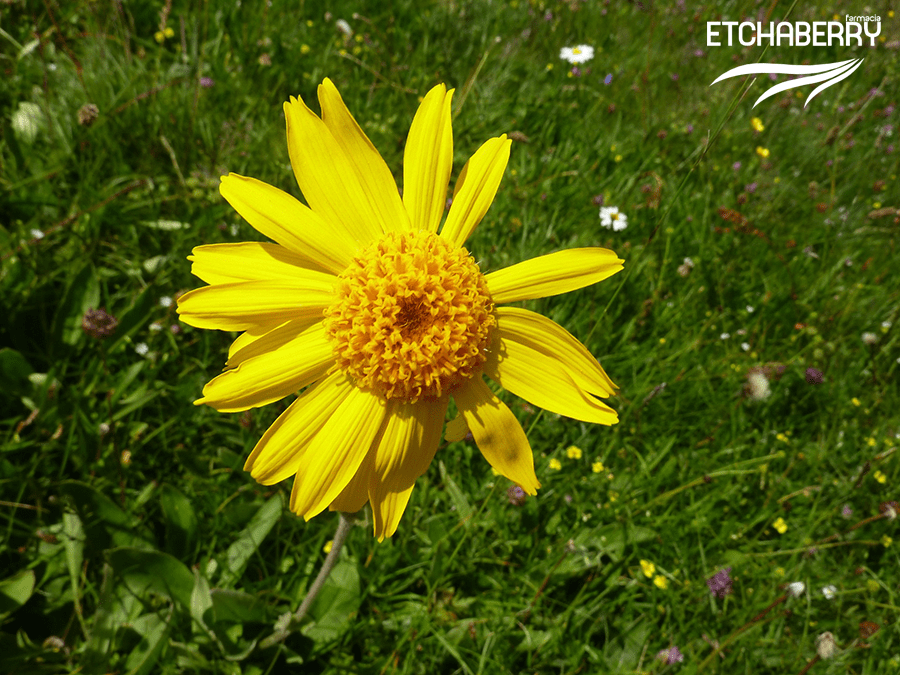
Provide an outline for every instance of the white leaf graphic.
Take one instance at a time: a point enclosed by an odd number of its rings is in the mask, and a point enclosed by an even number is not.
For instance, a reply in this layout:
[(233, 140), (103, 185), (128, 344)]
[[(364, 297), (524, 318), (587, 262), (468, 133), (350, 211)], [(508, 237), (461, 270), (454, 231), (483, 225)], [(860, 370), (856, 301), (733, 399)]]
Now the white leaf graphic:
[(808, 75), (808, 76), (778, 84), (767, 91), (756, 100), (753, 107), (770, 97), (783, 91), (801, 86), (826, 81), (811, 93), (804, 103), (805, 108), (811, 99), (826, 88), (848, 77), (860, 66), (864, 59), (851, 59), (846, 61), (820, 65), (759, 64), (750, 64), (734, 68), (719, 76), (710, 86), (728, 78), (751, 74), (765, 74), (769, 73), (799, 75)]

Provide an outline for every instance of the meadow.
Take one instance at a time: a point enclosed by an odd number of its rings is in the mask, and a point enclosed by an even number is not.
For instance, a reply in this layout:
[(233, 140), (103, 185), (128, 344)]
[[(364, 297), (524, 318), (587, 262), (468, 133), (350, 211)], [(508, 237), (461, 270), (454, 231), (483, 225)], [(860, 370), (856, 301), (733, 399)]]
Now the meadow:
[[(480, 1), (176, 2), (17, 0), (0, 3), (0, 606), (0, 673), (346, 673), (399, 674), (752, 673), (895, 673), (900, 667), (900, 538), (896, 518), (900, 469), (900, 339), (897, 20), (886, 1), (868, 4), (882, 19), (882, 34), (872, 47), (706, 47), (705, 22), (724, 18), (824, 20), (864, 11), (857, 4), (753, 3)], [(317, 112), (316, 86), (329, 77), (401, 185), (404, 143), (419, 101), (438, 82), (453, 88), (454, 181), (467, 158), (488, 138), (510, 133), (512, 154), (495, 202), (467, 245), (485, 273), (560, 249), (602, 245), (626, 260), (622, 273), (579, 291), (522, 304), (557, 321), (586, 345), (618, 386), (616, 426), (590, 425), (545, 412), (503, 393), (529, 436), (542, 489), (526, 498), (493, 471), (470, 440), (444, 444), (418, 483), (396, 535), (379, 544), (364, 511), (301, 629), (276, 646), (262, 646), (282, 616), (297, 609), (330, 547), (339, 516), (328, 511), (306, 523), (286, 509), (292, 481), (261, 487), (242, 468), (249, 451), (290, 400), (232, 415), (191, 404), (223, 366), (234, 334), (193, 328), (177, 320), (177, 297), (201, 284), (186, 257), (199, 244), (264, 240), (218, 195), (219, 176), (232, 172), (257, 178), (302, 198), (288, 162), (282, 102), (299, 95)], [(734, 66), (763, 61), (825, 63), (865, 57), (860, 69), (804, 105), (812, 86), (790, 89), (751, 107), (774, 82), (764, 76), (709, 83)], [(592, 59), (572, 65), (559, 52), (580, 44), (594, 48)], [(601, 222), (600, 211), (612, 206), (620, 219)]]

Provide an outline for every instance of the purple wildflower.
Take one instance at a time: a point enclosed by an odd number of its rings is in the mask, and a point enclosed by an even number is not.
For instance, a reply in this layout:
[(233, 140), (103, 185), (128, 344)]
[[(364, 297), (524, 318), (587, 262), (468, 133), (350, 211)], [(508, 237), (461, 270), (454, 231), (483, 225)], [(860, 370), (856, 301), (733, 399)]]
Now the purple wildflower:
[(673, 81), (678, 81), (679, 79), (679, 74), (677, 73), (672, 73), (670, 76)]
[(575, 77), (580, 77), (582, 71), (577, 66), (573, 66), (571, 70), (572, 75)]
[(508, 488), (507, 492), (507, 496), (509, 503), (515, 506), (521, 506), (526, 501), (526, 494), (520, 486), (516, 485)]
[(553, 17), (553, 16), (552, 12), (548, 11), (547, 11), (544, 16), (544, 20), (547, 21), (552, 21)]
[(819, 370), (812, 367), (808, 367), (805, 373), (805, 378), (807, 383), (811, 385), (815, 385), (822, 384), (824, 380), (823, 373)]
[(657, 654), (657, 659), (663, 661), (668, 665), (681, 662), (684, 660), (684, 656), (680, 651), (678, 647), (674, 645), (668, 649), (662, 650)]
[(853, 509), (846, 503), (842, 508), (841, 512), (843, 519), (850, 519), (853, 513)]
[(686, 128), (686, 133), (689, 134), (693, 133), (694, 129), (693, 125), (692, 124), (688, 124)]
[(705, 581), (712, 595), (721, 599), (733, 592), (732, 588), (733, 582), (730, 576), (731, 567), (727, 567), (718, 572), (710, 578)]
[(213, 87), (215, 83), (213, 79), (209, 77), (201, 77), (199, 82), (201, 87), (205, 88), (209, 88)]
[(753, 193), (757, 190), (758, 186), (758, 182), (752, 182), (752, 183), (745, 185), (745, 191), (749, 193)]
[(603, 205), (604, 203), (604, 195), (602, 194), (596, 194), (592, 199), (592, 201), (593, 205), (598, 207)]
[(739, 171), (742, 165), (740, 161), (735, 161), (732, 167), (734, 171)]
[(90, 336), (96, 339), (102, 339), (112, 335), (115, 331), (118, 324), (118, 320), (103, 308), (97, 309), (91, 308), (82, 316), (82, 330)]
[(608, 73), (604, 79), (604, 84), (606, 85), (610, 85), (612, 81), (613, 78), (611, 72), (609, 75)]

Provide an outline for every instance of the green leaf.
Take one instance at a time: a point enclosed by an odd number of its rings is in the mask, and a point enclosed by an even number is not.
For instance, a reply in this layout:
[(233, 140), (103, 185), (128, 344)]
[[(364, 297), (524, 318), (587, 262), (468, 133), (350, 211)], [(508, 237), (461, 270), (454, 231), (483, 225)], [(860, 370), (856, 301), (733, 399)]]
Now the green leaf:
[(86, 673), (104, 673), (110, 671), (109, 662), (113, 650), (112, 648), (117, 632), (137, 618), (142, 610), (140, 599), (123, 586), (119, 584), (110, 566), (105, 563), (103, 571), (103, 581), (101, 586), (98, 607), (90, 624), (91, 628), (90, 636), (81, 659), (81, 663)]
[(86, 544), (90, 551), (94, 552), (118, 546), (132, 546), (140, 544), (152, 547), (152, 537), (136, 517), (120, 509), (114, 502), (91, 485), (75, 481), (66, 481), (61, 484), (59, 488), (61, 494), (69, 498), (77, 511), (86, 535)]
[(155, 290), (152, 286), (148, 286), (135, 300), (131, 306), (121, 317), (115, 333), (107, 347), (110, 352), (122, 346), (130, 335), (151, 318), (154, 305)]
[(33, 570), (24, 570), (11, 577), (0, 581), (0, 619), (4, 618), (22, 606), (32, 596), (35, 585), (35, 574)]
[(131, 652), (125, 661), (125, 668), (128, 675), (145, 675), (152, 672), (167, 643), (172, 621), (172, 617), (174, 609), (170, 607), (168, 614), (164, 619), (155, 614), (148, 614), (140, 617), (133, 622), (133, 628), (142, 635), (141, 641)]
[(188, 567), (172, 556), (162, 552), (123, 546), (109, 552), (109, 562), (112, 567), (122, 578), (129, 590), (139, 597), (149, 593), (161, 595), (176, 602), (184, 608), (190, 610), (195, 578)]
[(160, 489), (160, 501), (164, 518), (166, 523), (166, 551), (180, 558), (187, 554), (196, 534), (197, 526), (197, 519), (191, 501), (175, 487), (164, 483)]
[(231, 586), (240, 576), (252, 555), (257, 551), (260, 544), (281, 516), (283, 509), (282, 495), (276, 494), (271, 498), (259, 509), (245, 529), (239, 534), (238, 539), (227, 549), (225, 564), (219, 584), (224, 587)]
[(461, 520), (468, 526), (470, 522), (469, 518), (473, 510), (467, 499), (462, 491), (452, 478), (447, 471), (443, 461), (439, 461), (439, 468), (440, 474), (451, 500), (457, 511)]
[(315, 622), (306, 626), (300, 631), (306, 636), (318, 643), (330, 643), (337, 639), (348, 627), (359, 608), (361, 602), (360, 581), (356, 560), (351, 558), (338, 560), (310, 609), (309, 615)]
[(269, 620), (268, 605), (260, 597), (239, 591), (220, 589), (213, 589), (211, 593), (212, 609), (210, 621), (214, 623), (234, 623), (265, 622)]
[(0, 352), (0, 396), (11, 396), (20, 397), (26, 395), (32, 388), (28, 377), (35, 371), (24, 357), (17, 351), (10, 348), (2, 348)]
[(99, 309), (100, 297), (100, 286), (94, 268), (91, 264), (86, 264), (71, 281), (59, 305), (54, 322), (56, 337), (66, 345), (74, 345), (81, 339), (84, 334), (81, 327), (84, 314), (90, 309)]

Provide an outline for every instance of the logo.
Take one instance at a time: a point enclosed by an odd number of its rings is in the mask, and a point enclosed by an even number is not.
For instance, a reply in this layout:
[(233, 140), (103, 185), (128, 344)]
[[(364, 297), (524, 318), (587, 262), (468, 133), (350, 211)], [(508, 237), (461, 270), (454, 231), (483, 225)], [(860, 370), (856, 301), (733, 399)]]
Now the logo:
[[(712, 47), (723, 46), (721, 40), (727, 39), (727, 46), (733, 46), (736, 40), (741, 46), (854, 46), (865, 46), (864, 37), (872, 47), (881, 32), (881, 18), (877, 16), (846, 16), (844, 22), (835, 21), (821, 22), (769, 22), (767, 33), (762, 22), (747, 22), (727, 21), (707, 22), (707, 46)], [(712, 82), (710, 86), (726, 79), (743, 75), (776, 74), (791, 75), (795, 78), (772, 87), (757, 99), (753, 107), (770, 97), (784, 91), (809, 84), (822, 83), (811, 92), (804, 104), (804, 108), (820, 92), (850, 76), (863, 62), (863, 57), (828, 64), (814, 65), (766, 64), (762, 63), (750, 64), (731, 69)]]

